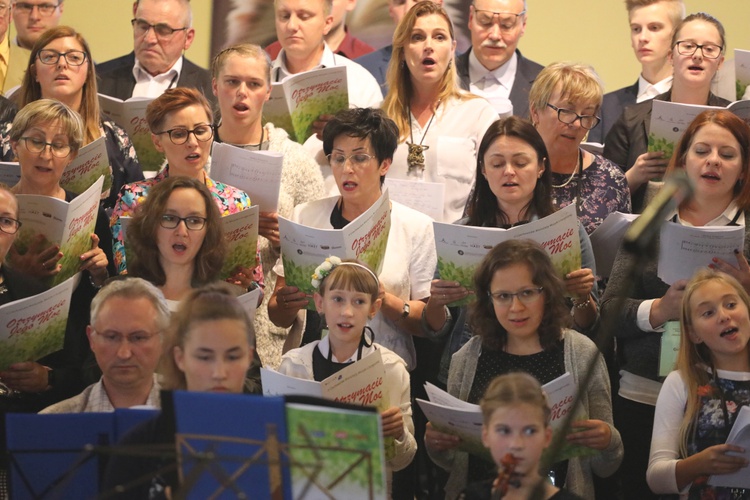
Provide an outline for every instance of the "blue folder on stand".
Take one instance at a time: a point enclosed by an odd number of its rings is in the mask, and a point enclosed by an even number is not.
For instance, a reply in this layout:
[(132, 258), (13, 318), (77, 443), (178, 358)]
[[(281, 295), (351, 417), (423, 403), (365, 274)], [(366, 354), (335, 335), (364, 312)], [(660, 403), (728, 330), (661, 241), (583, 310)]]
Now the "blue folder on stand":
[(9, 458), (11, 499), (22, 499), (73, 498), (80, 499), (96, 498), (99, 491), (99, 480), (106, 464), (106, 449), (114, 444), (128, 430), (139, 423), (156, 415), (158, 410), (118, 410), (112, 413), (46, 414), (8, 414), (6, 418), (6, 429)]

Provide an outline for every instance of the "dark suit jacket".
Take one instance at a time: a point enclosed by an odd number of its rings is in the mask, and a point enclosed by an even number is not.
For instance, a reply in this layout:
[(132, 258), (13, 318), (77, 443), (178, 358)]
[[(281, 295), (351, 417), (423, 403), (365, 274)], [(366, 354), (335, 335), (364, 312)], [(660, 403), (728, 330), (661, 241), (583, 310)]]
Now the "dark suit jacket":
[(386, 75), (389, 63), (390, 63), (392, 52), (392, 45), (387, 46), (355, 59), (355, 61), (369, 71), (375, 78), (380, 86), (384, 96), (388, 94), (388, 86), (386, 80)]
[[(669, 101), (671, 97), (671, 90), (654, 98), (626, 107), (622, 114), (612, 127), (606, 137), (603, 156), (621, 167), (625, 171), (632, 167), (639, 156), (647, 151), (653, 100)], [(646, 184), (632, 195), (633, 213), (641, 213)], [(708, 105), (725, 107), (731, 102), (709, 93)]]
[(604, 143), (604, 140), (612, 126), (619, 118), (626, 107), (636, 104), (638, 89), (638, 81), (633, 85), (622, 88), (604, 95), (600, 114), (601, 120), (600, 124), (589, 132), (587, 141), (590, 142)]
[[(510, 101), (512, 102), (514, 115), (525, 118), (529, 118), (529, 110), (528, 95), (535, 78), (543, 68), (543, 66), (522, 56), (519, 50), (516, 50), (518, 60), (516, 73), (513, 85), (510, 94)], [(469, 67), (469, 56), (472, 49), (470, 48), (466, 52), (456, 57), (455, 62), (461, 88), (468, 91), (470, 86)]]
[[(135, 54), (132, 52), (124, 56), (95, 65), (98, 83), (98, 92), (124, 100), (130, 98), (136, 83), (132, 72), (135, 61)], [(184, 58), (181, 72), (176, 86), (198, 88), (212, 104), (216, 104), (211, 85), (212, 80), (209, 72)]]

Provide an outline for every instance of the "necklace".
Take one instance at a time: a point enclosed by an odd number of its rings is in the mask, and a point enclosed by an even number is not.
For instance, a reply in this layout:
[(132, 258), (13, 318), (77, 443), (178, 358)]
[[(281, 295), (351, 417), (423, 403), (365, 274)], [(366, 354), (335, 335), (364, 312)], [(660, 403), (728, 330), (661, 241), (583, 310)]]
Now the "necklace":
[[(424, 140), (434, 119), (440, 104), (439, 100), (427, 125), (419, 143), (415, 145), (413, 137), (413, 129), (410, 121), (410, 142), (406, 142), (408, 149), (407, 161), (408, 167), (408, 174), (419, 170), (420, 172), (424, 171), (425, 163), (424, 151), (430, 148), (429, 146), (423, 145)], [(408, 109), (410, 119), (412, 118), (410, 105)]]
[(244, 146), (245, 148), (249, 149), (253, 149), (257, 148), (257, 150), (261, 150), (264, 139), (265, 129), (261, 127), (261, 135), (260, 140), (258, 144), (248, 144)]
[(560, 185), (556, 185), (552, 184), (552, 188), (562, 188), (568, 185), (573, 179), (580, 171), (582, 164), (582, 154), (579, 149), (579, 153), (576, 166), (568, 179), (564, 183)]

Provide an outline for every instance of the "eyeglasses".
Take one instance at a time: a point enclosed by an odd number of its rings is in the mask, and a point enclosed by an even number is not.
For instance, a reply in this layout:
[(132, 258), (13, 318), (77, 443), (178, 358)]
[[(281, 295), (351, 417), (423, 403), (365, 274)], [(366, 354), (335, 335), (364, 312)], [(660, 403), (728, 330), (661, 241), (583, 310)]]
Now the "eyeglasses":
[(26, 149), (32, 153), (41, 154), (48, 145), (53, 156), (60, 158), (66, 158), (71, 152), (71, 147), (69, 144), (59, 143), (49, 143), (37, 138), (31, 137), (21, 137), (20, 140), (24, 141)]
[(107, 345), (120, 347), (124, 339), (129, 345), (134, 346), (144, 345), (160, 333), (158, 331), (153, 333), (142, 331), (138, 331), (127, 334), (125, 334), (115, 331), (107, 330), (103, 332), (100, 332), (92, 328), (92, 331), (98, 335)]
[(575, 111), (557, 107), (547, 102), (547, 106), (556, 111), (558, 120), (563, 123), (572, 125), (576, 120), (580, 120), (581, 125), (585, 130), (590, 130), (599, 124), (601, 120), (600, 117), (593, 115), (578, 115)]
[(4, 13), (8, 7), (8, 5), (3, 3), (0, 3), (0, 13)]
[(363, 153), (352, 154), (347, 156), (339, 153), (335, 153), (327, 155), (328, 160), (331, 167), (342, 168), (345, 166), (347, 160), (349, 160), (353, 167), (358, 168), (364, 168), (375, 156)]
[(180, 222), (184, 222), (187, 229), (191, 231), (198, 231), (203, 229), (208, 218), (198, 216), (178, 217), (180, 216), (169, 214), (165, 214), (161, 216), (159, 223), (162, 228), (169, 229), (173, 229), (177, 228)]
[(721, 55), (724, 47), (713, 44), (705, 44), (701, 45), (688, 41), (677, 41), (676, 45), (678, 53), (682, 55), (690, 56), (694, 55), (697, 50), (701, 49), (702, 56), (707, 59), (718, 59)]
[(87, 55), (84, 51), (73, 50), (63, 53), (50, 49), (43, 49), (38, 52), (37, 58), (41, 61), (40, 62), (46, 65), (52, 65), (57, 64), (60, 58), (63, 57), (69, 66), (81, 66), (87, 61)]
[(173, 28), (164, 23), (151, 24), (142, 19), (132, 19), (131, 24), (134, 30), (135, 35), (140, 37), (146, 35), (149, 29), (153, 28), (155, 34), (158, 38), (165, 39), (169, 39), (178, 31), (184, 31), (188, 29), (188, 27), (177, 28)]
[(492, 27), (496, 15), (498, 17), (498, 24), (502, 32), (509, 32), (515, 29), (518, 25), (519, 19), (527, 13), (524, 9), (521, 13), (497, 12), (486, 10), (479, 10), (472, 4), (475, 13), (474, 18), (478, 25), (483, 28), (488, 28)]
[(506, 307), (511, 305), (514, 297), (517, 297), (520, 302), (524, 304), (530, 304), (537, 300), (541, 295), (543, 291), (543, 287), (537, 287), (535, 288), (526, 288), (514, 293), (502, 291), (496, 292), (487, 292), (490, 297), (497, 305)]
[(8, 217), (0, 217), (0, 231), (1, 231), (7, 234), (15, 234), (21, 226), (23, 224), (19, 220)]
[(168, 134), (172, 143), (176, 145), (181, 145), (187, 142), (190, 134), (193, 134), (198, 141), (203, 142), (209, 141), (214, 136), (213, 127), (209, 125), (200, 125), (191, 130), (184, 128), (176, 128), (156, 133), (156, 135), (164, 134)]
[(30, 15), (35, 7), (37, 8), (41, 16), (49, 16), (53, 14), (55, 10), (59, 7), (60, 3), (54, 4), (49, 3), (39, 4), (33, 4), (25, 2), (18, 2), (13, 4), (13, 9), (18, 12), (25, 15)]

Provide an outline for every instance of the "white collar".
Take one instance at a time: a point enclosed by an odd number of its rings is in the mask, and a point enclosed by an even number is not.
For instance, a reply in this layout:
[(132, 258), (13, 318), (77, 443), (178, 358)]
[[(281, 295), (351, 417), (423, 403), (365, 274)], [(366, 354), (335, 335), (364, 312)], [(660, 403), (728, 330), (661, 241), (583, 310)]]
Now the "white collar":
[(469, 74), (470, 82), (475, 85), (477, 84), (488, 75), (493, 75), (500, 83), (504, 87), (510, 91), (515, 79), (518, 58), (515, 50), (508, 61), (494, 70), (490, 71), (482, 65), (476, 56), (473, 47), (469, 55)]
[[(281, 82), (287, 77), (291, 75), (286, 65), (286, 61), (285, 50), (282, 48), (274, 61), (272, 65), (272, 80), (275, 82)], [(324, 50), (320, 60), (316, 66), (311, 69), (318, 69), (328, 67), (333, 67), (337, 66), (336, 61), (336, 56), (324, 41)]]
[[(726, 226), (732, 221), (737, 214), (738, 211), (740, 211), (738, 218), (737, 216), (736, 225), (745, 227), (745, 218), (744, 213), (738, 207), (735, 200), (733, 200), (722, 213), (714, 219), (708, 222), (705, 226)], [(684, 226), (694, 227), (690, 223), (681, 219), (677, 210), (673, 210), (666, 219), (671, 220), (675, 217), (678, 223)]]
[[(317, 347), (324, 358), (328, 358), (330, 347), (329, 338), (327, 335), (318, 343)], [(331, 356), (333, 361), (339, 363), (344, 363), (357, 362), (358, 350), (355, 350), (353, 354), (347, 359), (342, 361), (335, 358), (335, 356)], [(374, 343), (371, 343), (371, 346), (362, 346), (362, 358), (363, 358), (375, 351)]]
[(177, 79), (178, 79), (182, 69), (184, 56), (180, 56), (173, 66), (165, 72), (154, 76), (149, 73), (141, 64), (136, 56), (132, 72), (136, 82), (142, 82), (151, 80), (164, 81), (170, 81), (174, 79), (176, 84)]
[(641, 73), (638, 80), (638, 89), (636, 102), (638, 103), (653, 98), (666, 92), (671, 89), (673, 78), (671, 75), (664, 79), (653, 84), (652, 84), (645, 80)]

